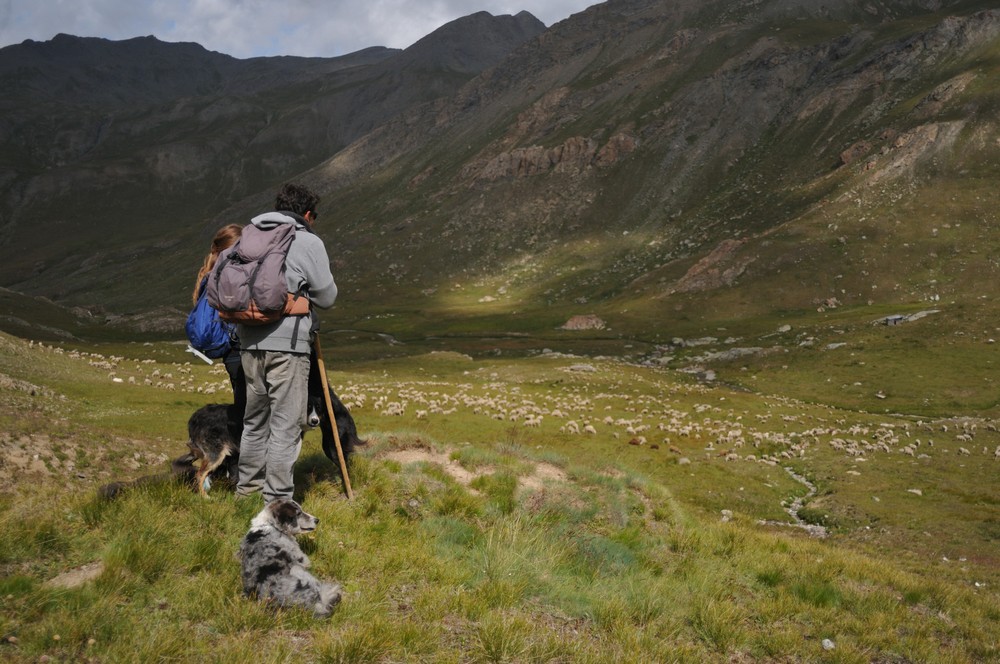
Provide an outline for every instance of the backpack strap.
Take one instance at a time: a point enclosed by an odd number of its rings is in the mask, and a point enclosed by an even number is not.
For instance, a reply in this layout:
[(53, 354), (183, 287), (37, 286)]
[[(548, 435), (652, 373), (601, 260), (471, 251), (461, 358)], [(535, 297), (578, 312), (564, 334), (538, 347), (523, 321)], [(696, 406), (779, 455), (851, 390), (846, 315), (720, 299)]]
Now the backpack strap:
[(303, 294), (301, 288), (295, 293), (289, 293), (285, 309), (285, 315), (295, 316), (295, 321), (291, 344), (291, 349), (294, 351), (297, 345), (297, 337), (301, 322), (303, 317), (310, 314), (312, 310), (310, 300)]

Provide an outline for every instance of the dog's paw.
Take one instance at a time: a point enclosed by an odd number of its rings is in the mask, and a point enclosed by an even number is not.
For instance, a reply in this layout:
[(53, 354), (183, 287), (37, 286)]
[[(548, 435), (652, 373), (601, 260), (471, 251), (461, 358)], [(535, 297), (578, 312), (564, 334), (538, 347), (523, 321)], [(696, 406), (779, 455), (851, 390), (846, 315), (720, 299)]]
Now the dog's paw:
[(342, 598), (342, 588), (340, 584), (332, 583), (323, 583), (320, 590), (320, 600), (315, 604), (314, 611), (314, 615), (319, 618), (328, 618), (339, 604)]
[(336, 608), (344, 594), (344, 590), (339, 583), (329, 583), (325, 581), (320, 581), (319, 600), (313, 610), (317, 618), (329, 618)]

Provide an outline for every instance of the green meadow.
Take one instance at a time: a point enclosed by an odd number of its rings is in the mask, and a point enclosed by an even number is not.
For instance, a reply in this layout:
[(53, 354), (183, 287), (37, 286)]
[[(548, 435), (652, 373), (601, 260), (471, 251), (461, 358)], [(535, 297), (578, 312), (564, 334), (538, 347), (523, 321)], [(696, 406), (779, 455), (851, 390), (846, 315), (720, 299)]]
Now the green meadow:
[[(186, 449), (186, 420), (199, 405), (228, 399), (228, 383), (221, 367), (195, 363), (174, 344), (56, 345), (1, 335), (0, 340), (1, 443), (0, 654), (5, 661), (518, 662), (875, 662), (984, 662), (998, 659), (998, 589), (997, 432), (989, 419), (879, 413), (725, 383), (705, 384), (688, 374), (609, 357), (587, 357), (551, 352), (493, 356), (434, 351), (347, 363), (331, 350), (330, 378), (369, 444), (350, 460), (353, 500), (347, 500), (337, 467), (322, 454), (318, 432), (308, 432), (296, 472), (296, 497), (321, 520), (317, 531), (300, 539), (317, 575), (344, 584), (344, 601), (328, 621), (243, 598), (235, 552), (261, 502), (236, 499), (219, 483), (204, 500), (190, 488), (167, 480), (137, 487), (110, 501), (97, 498), (101, 484), (161, 473)], [(797, 371), (793, 360), (783, 369), (749, 366), (770, 389), (778, 384), (772, 373)]]

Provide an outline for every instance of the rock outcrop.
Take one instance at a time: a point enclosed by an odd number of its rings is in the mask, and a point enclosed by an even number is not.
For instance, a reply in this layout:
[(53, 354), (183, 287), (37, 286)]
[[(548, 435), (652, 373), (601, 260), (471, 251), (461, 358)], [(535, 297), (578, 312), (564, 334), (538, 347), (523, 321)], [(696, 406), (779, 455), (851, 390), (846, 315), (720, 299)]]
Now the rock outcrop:
[(503, 179), (529, 177), (549, 172), (569, 174), (578, 174), (593, 166), (611, 166), (636, 150), (639, 144), (638, 138), (625, 133), (618, 133), (600, 148), (594, 139), (577, 136), (568, 139), (558, 146), (551, 148), (536, 146), (515, 149), (498, 154), (484, 164), (480, 160), (464, 167), (460, 176), (464, 179), (472, 179), (477, 182), (492, 182)]
[(602, 330), (606, 328), (606, 322), (599, 317), (593, 314), (586, 315), (576, 315), (567, 320), (560, 328), (566, 330)]

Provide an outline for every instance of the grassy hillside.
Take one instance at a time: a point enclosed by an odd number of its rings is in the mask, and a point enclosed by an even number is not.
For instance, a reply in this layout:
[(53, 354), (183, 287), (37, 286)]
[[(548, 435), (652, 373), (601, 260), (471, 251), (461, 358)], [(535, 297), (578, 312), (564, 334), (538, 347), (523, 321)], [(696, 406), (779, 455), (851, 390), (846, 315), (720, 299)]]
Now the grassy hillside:
[[(70, 348), (37, 345), (2, 335), (0, 518), (8, 535), (0, 547), (0, 648), (8, 661), (91, 658), (100, 661), (209, 658), (218, 661), (655, 661), (985, 661), (996, 657), (997, 598), (995, 449), (1000, 437), (987, 419), (939, 420), (872, 413), (700, 384), (688, 375), (610, 360), (592, 360), (551, 353), (518, 360), (478, 359), (452, 352), (338, 365), (330, 377), (370, 444), (350, 466), (355, 501), (345, 500), (335, 469), (321, 453), (317, 434), (309, 433), (296, 472), (297, 495), (322, 521), (316, 534), (302, 541), (318, 576), (338, 579), (347, 590), (343, 604), (327, 623), (298, 612), (270, 609), (241, 596), (235, 550), (259, 503), (234, 500), (219, 484), (207, 502), (182, 485), (152, 484), (107, 503), (95, 498), (97, 484), (159, 472), (184, 449), (186, 418), (202, 403), (223, 399), (228, 386), (221, 369), (188, 364), (177, 347), (141, 344)], [(784, 510), (798, 498), (797, 522)]]

